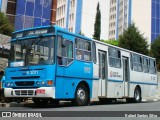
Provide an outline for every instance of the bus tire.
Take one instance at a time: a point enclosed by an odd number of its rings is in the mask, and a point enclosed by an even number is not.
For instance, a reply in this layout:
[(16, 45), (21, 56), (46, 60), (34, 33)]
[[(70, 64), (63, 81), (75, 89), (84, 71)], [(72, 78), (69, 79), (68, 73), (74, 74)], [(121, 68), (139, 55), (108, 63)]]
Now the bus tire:
[(76, 87), (75, 98), (72, 102), (74, 105), (80, 106), (84, 106), (89, 104), (89, 92), (86, 86), (82, 84), (78, 85), (77, 89)]
[(134, 92), (134, 96), (133, 101), (136, 103), (140, 103), (142, 99), (141, 94), (141, 93), (140, 89), (136, 87), (135, 91)]
[(2, 95), (0, 95), (0, 102), (3, 103), (5, 102), (6, 98)]

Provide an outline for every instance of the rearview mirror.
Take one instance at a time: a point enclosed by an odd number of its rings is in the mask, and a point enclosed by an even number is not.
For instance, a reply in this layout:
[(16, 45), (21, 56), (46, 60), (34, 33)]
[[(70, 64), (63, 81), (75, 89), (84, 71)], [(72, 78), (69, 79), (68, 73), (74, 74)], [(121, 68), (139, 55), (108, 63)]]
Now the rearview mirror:
[(66, 47), (66, 39), (63, 38), (62, 41), (61, 45), (63, 46), (61, 47)]

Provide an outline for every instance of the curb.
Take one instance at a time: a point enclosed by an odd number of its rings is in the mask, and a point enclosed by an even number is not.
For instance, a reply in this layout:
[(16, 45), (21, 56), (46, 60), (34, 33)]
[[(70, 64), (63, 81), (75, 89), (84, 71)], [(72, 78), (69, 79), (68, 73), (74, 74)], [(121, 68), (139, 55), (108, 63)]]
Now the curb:
[(145, 98), (141, 100), (143, 101), (141, 102), (156, 102), (160, 101), (160, 99), (158, 98)]

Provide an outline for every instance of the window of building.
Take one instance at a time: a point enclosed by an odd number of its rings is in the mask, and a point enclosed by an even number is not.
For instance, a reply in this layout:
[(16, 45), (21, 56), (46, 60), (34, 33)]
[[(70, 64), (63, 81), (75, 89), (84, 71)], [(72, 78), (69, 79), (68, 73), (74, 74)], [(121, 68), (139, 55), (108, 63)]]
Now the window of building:
[(110, 47), (109, 48), (109, 63), (111, 67), (115, 67), (120, 68), (121, 66), (121, 55), (120, 50)]
[(16, 11), (16, 6), (15, 2), (8, 2), (7, 7), (7, 14), (11, 14), (14, 15)]
[(85, 39), (76, 38), (76, 59), (78, 60), (87, 61), (91, 61), (91, 42), (84, 40)]

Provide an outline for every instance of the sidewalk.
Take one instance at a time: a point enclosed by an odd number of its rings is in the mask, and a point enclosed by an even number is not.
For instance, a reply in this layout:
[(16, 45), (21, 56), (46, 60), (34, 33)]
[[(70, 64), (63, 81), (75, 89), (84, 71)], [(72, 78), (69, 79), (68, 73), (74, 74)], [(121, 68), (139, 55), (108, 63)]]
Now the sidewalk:
[(154, 101), (160, 101), (160, 90), (159, 88), (157, 94), (153, 95), (155, 96), (146, 97), (142, 99), (142, 102), (146, 102), (151, 101), (149, 102)]

